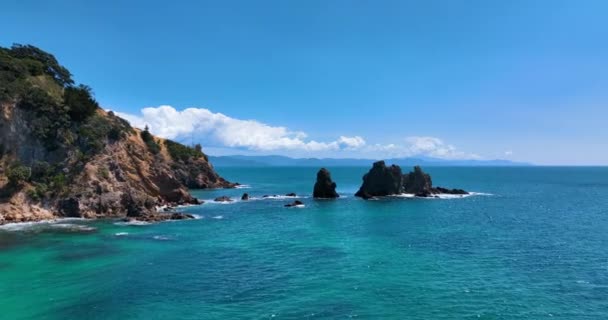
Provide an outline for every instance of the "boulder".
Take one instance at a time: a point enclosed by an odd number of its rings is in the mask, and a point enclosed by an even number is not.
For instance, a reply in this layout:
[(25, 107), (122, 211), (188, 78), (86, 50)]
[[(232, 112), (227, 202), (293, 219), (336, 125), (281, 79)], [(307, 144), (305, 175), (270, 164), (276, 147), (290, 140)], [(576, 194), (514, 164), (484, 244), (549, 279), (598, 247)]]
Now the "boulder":
[(291, 197), (296, 197), (297, 196), (296, 193), (289, 193), (284, 196)]
[(301, 205), (303, 205), (303, 202), (299, 201), (300, 200), (296, 200), (293, 202), (285, 205), (285, 207), (293, 207)]
[(315, 184), (313, 190), (313, 198), (338, 198), (339, 194), (336, 191), (336, 183), (332, 181), (330, 172), (326, 168), (322, 168), (318, 171)]
[(241, 200), (245, 201), (248, 200), (249, 200), (249, 196), (248, 193), (244, 193), (241, 198)]
[(195, 217), (193, 215), (184, 213), (174, 213), (169, 216), (170, 221), (171, 220), (177, 220), (194, 219)]
[(403, 178), (401, 167), (394, 165), (387, 167), (384, 161), (379, 161), (374, 163), (372, 168), (368, 173), (363, 176), (363, 184), (354, 196), (365, 198), (366, 199), (377, 196), (387, 196), (402, 193), (403, 185)]
[(222, 197), (218, 197), (213, 200), (216, 202), (231, 202), (233, 201), (230, 197), (226, 196), (220, 196)]

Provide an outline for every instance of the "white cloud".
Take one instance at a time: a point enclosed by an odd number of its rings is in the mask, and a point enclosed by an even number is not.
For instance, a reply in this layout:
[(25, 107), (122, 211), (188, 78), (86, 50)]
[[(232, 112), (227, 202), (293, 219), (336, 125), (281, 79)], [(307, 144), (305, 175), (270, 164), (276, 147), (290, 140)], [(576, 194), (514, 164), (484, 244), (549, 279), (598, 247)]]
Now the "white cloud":
[(190, 108), (180, 111), (170, 106), (149, 107), (141, 110), (141, 115), (134, 115), (118, 112), (114, 112), (119, 116), (127, 120), (134, 126), (140, 128), (148, 127), (152, 133), (165, 138), (181, 140), (187, 139), (198, 142), (203, 142), (206, 146), (220, 148), (233, 148), (265, 153), (302, 154), (313, 156), (323, 154), (329, 156), (357, 156), (366, 155), (372, 158), (395, 157), (426, 156), (447, 159), (479, 159), (477, 155), (463, 152), (435, 137), (421, 136), (406, 137), (403, 143), (376, 144), (368, 145), (365, 139), (360, 136), (341, 136), (333, 141), (317, 141), (309, 139), (306, 133), (299, 131), (294, 131), (282, 126), (273, 126), (254, 120), (244, 120), (234, 118), (202, 108)]
[(421, 136), (406, 137), (407, 148), (411, 155), (419, 155), (447, 159), (480, 159), (479, 155), (467, 153), (458, 150), (453, 146), (445, 143), (440, 139), (435, 137)]
[(366, 145), (366, 141), (361, 137), (360, 136), (348, 137), (344, 136), (340, 136), (340, 137), (337, 141), (340, 146), (344, 146), (345, 148), (354, 149), (358, 149)]
[(162, 137), (171, 139), (187, 137), (193, 135), (197, 137), (206, 137), (223, 146), (264, 151), (283, 150), (296, 150), (315, 151), (338, 150), (342, 148), (355, 149), (365, 145), (365, 141), (359, 136), (352, 137), (342, 136), (336, 141), (322, 142), (306, 139), (307, 135), (303, 132), (297, 131), (291, 131), (285, 127), (279, 126), (272, 126), (253, 120), (243, 120), (229, 117), (220, 113), (214, 113), (207, 109), (201, 108), (190, 108), (180, 111), (170, 106), (161, 106), (154, 108), (150, 107), (142, 109), (140, 117), (133, 115), (117, 112), (116, 114), (124, 118), (136, 127), (142, 128), (147, 125), (152, 133)]

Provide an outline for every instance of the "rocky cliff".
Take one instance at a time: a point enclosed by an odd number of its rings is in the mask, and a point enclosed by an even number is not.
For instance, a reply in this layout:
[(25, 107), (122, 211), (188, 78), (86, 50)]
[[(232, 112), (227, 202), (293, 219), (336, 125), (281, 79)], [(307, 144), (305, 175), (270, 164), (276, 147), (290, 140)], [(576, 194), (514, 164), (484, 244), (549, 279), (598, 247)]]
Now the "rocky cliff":
[(216, 173), (199, 146), (191, 148), (172, 141), (155, 137), (148, 132), (132, 128), (129, 123), (110, 112), (102, 110), (92, 96), (91, 89), (83, 85), (75, 86), (69, 72), (57, 62), (53, 56), (35, 47), (18, 45), (11, 48), (0, 48), (0, 223), (41, 220), (59, 216), (92, 218), (109, 217), (131, 217), (136, 219), (157, 220), (172, 217), (157, 212), (157, 207), (164, 205), (193, 204), (199, 202), (189, 193), (188, 188), (224, 188), (235, 186)]

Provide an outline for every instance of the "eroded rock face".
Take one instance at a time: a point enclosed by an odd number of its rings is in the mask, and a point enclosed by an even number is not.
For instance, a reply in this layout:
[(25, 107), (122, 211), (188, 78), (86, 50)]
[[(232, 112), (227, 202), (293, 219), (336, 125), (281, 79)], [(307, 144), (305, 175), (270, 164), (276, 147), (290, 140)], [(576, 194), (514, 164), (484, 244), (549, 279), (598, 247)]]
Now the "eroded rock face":
[(64, 199), (59, 201), (58, 205), (59, 209), (59, 211), (63, 216), (68, 217), (81, 217), (79, 201), (76, 197), (72, 197), (70, 198)]
[(368, 173), (363, 176), (363, 183), (359, 190), (355, 195), (366, 199), (378, 196), (387, 196), (402, 193), (403, 187), (402, 174), (401, 167), (394, 165), (387, 167), (384, 161), (379, 161), (374, 163), (372, 168)]
[(330, 172), (326, 168), (321, 168), (318, 172), (316, 182), (314, 186), (313, 193), (313, 198), (338, 198), (339, 194), (336, 191), (336, 183), (332, 180)]
[(419, 166), (415, 166), (413, 171), (406, 174), (401, 174), (401, 170), (399, 166), (393, 165), (387, 168), (384, 161), (379, 161), (374, 164), (372, 168), (363, 178), (363, 184), (355, 196), (367, 199), (374, 197), (381, 196), (395, 195), (404, 193), (416, 195), (418, 197), (431, 197), (440, 194), (454, 194), (463, 195), (469, 193), (461, 189), (450, 189), (439, 187), (433, 187), (430, 175), (424, 172)]
[(415, 194), (419, 196), (427, 196), (434, 193), (433, 191), (432, 182), (430, 175), (423, 172), (420, 166), (415, 166), (413, 171), (407, 174), (403, 175), (403, 193)]

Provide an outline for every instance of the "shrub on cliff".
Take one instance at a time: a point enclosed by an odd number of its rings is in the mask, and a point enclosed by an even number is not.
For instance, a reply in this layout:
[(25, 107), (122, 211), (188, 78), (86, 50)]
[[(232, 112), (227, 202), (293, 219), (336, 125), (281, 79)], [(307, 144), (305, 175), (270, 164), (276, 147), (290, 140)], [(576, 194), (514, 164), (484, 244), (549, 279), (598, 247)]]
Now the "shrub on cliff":
[(146, 144), (149, 151), (154, 154), (158, 154), (160, 151), (160, 146), (155, 142), (154, 137), (150, 134), (148, 126), (147, 125), (143, 131), (142, 131), (140, 135), (142, 139), (145, 143)]
[(171, 140), (166, 139), (164, 143), (167, 149), (173, 160), (177, 161), (181, 160), (182, 161), (186, 161), (192, 158), (196, 159), (204, 156), (200, 144), (199, 144), (193, 148), (184, 145)]
[(91, 88), (85, 85), (80, 85), (76, 87), (72, 86), (67, 87), (64, 92), (64, 103), (69, 109), (68, 113), (73, 121), (82, 121), (94, 114), (99, 107), (97, 101), (93, 98)]
[(7, 168), (6, 175), (10, 184), (14, 186), (18, 186), (30, 179), (31, 173), (31, 168), (20, 164), (21, 163), (15, 163)]

